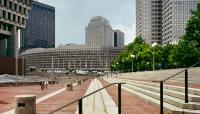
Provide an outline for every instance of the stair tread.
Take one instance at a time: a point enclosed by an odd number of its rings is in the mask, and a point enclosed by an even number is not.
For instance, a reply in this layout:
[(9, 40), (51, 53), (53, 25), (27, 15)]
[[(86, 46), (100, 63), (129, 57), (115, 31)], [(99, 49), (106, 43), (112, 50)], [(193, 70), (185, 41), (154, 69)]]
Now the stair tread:
[[(160, 102), (159, 98), (157, 98), (144, 94), (126, 87), (127, 86), (123, 85), (122, 88), (128, 91), (134, 93), (132, 94), (136, 94), (139, 97), (146, 100), (146, 101), (151, 103), (152, 102), (154, 103), (152, 104), (159, 106)], [(189, 113), (196, 114), (200, 113), (200, 110), (184, 109), (182, 109), (169, 103), (164, 102), (164, 104), (163, 102), (165, 108), (169, 110), (181, 112), (185, 112)], [(180, 103), (184, 104), (184, 100), (177, 98), (166, 95), (164, 95), (164, 99), (169, 99), (180, 102)], [(149, 90), (143, 89), (142, 87), (143, 90), (141, 91), (150, 92), (152, 93), (150, 94), (154, 94), (158, 97), (159, 95), (159, 93), (153, 92)], [(194, 104), (199, 105), (200, 103), (196, 102), (189, 102), (189, 104)], [(112, 80), (107, 80), (110, 82), (115, 82)], [(139, 89), (137, 88), (142, 89), (138, 87), (134, 87), (136, 88)]]

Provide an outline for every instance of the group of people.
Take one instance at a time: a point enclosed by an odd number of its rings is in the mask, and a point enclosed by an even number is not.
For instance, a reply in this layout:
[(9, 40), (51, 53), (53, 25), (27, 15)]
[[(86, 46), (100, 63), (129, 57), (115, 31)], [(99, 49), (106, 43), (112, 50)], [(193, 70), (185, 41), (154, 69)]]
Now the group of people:
[(48, 87), (48, 83), (49, 85), (48, 81), (44, 81), (40, 83), (41, 89), (42, 90), (46, 89), (47, 91)]

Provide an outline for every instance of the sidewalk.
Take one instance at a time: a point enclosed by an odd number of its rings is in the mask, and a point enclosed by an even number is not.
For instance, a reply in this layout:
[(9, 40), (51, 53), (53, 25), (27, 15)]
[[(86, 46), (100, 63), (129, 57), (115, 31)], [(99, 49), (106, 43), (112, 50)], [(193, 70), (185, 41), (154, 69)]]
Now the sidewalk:
[[(4, 93), (2, 94), (0, 94), (0, 97), (4, 104), (1, 104), (0, 107), (0, 113), (11, 114), (15, 113), (14, 112), (13, 108), (14, 102), (13, 103), (15, 94), (16, 95), (23, 94), (33, 94), (37, 96), (36, 104), (36, 108), (37, 114), (45, 114), (72, 101), (73, 101), (84, 95), (88, 87), (89, 83), (89, 81), (82, 83), (82, 85), (78, 85), (74, 86), (74, 90), (72, 91), (67, 91), (59, 85), (50, 85), (47, 90), (42, 91), (40, 90), (40, 86), (33, 86), (15, 87), (8, 87), (0, 88), (0, 93)], [(57, 113), (62, 114), (62, 112), (65, 113), (67, 112), (67, 114), (74, 114), (76, 110), (77, 106), (77, 104), (74, 104), (57, 112), (55, 114)], [(7, 101), (8, 103), (8, 104), (6, 103)]]
[[(73, 91), (66, 91), (66, 90), (59, 94), (57, 94), (57, 95), (46, 100), (37, 104), (36, 108), (37, 110), (37, 114), (45, 114), (51, 111), (55, 110), (55, 109), (60, 107), (77, 99), (83, 96), (85, 93), (89, 85), (89, 81), (82, 83), (82, 85), (77, 85), (75, 86)], [(77, 108), (77, 103), (76, 103), (74, 104), (73, 104), (55, 113), (56, 114), (74, 114)]]
[[(117, 114), (118, 110), (116, 109), (118, 109), (116, 105), (109, 94), (108, 95), (107, 91), (104, 89), (100, 91), (87, 97), (83, 99), (83, 114)], [(91, 83), (85, 95), (89, 94), (103, 87), (103, 86), (98, 79), (94, 79)], [(77, 109), (76, 114), (78, 114), (78, 110)]]
[(48, 86), (48, 90), (41, 91), (40, 86), (41, 85), (26, 86), (12, 87), (14, 86), (6, 87), (0, 87), (0, 113), (3, 113), (10, 110), (14, 108), (14, 97), (17, 95), (27, 94), (31, 94), (36, 95), (37, 98), (39, 98), (55, 91), (59, 89), (61, 89), (61, 85), (55, 84), (57, 85), (50, 85)]

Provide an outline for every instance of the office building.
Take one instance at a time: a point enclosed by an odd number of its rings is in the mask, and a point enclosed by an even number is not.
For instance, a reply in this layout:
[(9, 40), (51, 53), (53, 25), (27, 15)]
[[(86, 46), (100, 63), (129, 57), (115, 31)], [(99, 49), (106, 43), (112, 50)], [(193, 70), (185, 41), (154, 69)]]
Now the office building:
[(147, 43), (155, 43), (153, 42), (161, 43), (162, 31), (162, 0), (136, 0), (136, 34), (137, 36), (141, 36)]
[(70, 44), (71, 45), (66, 45), (60, 46), (57, 48), (50, 48), (46, 49), (42, 48), (29, 49), (22, 53), (22, 56), (25, 58), (26, 62), (26, 71), (29, 71), (29, 69), (34, 68), (38, 70), (55, 70), (70, 69), (79, 70), (77, 69), (86, 70), (100, 70), (102, 71), (109, 70), (111, 62), (119, 53), (123, 51), (123, 48), (113, 48), (115, 47), (107, 48), (99, 48), (87, 47), (86, 45), (82, 45)]
[(191, 15), (191, 10), (195, 10), (198, 3), (200, 3), (200, 0), (137, 0), (136, 3), (136, 34), (137, 36), (141, 36), (147, 43), (151, 43), (155, 42), (164, 44), (168, 44), (168, 43), (172, 44), (176, 44), (181, 36), (183, 36), (185, 32), (185, 28), (188, 20), (190, 19)]
[(114, 47), (114, 37), (113, 33), (114, 34), (113, 30), (110, 25), (108, 20), (107, 20), (104, 18), (100, 16), (96, 16), (96, 17), (91, 18), (90, 23), (89, 21), (88, 25), (85, 30), (86, 30), (86, 45), (89, 47)]
[(28, 19), (28, 12), (31, 8), (32, 0), (0, 0), (0, 56), (5, 57), (14, 57), (18, 54), (16, 53), (18, 50), (18, 30), (24, 28), (26, 24), (26, 20)]
[(124, 33), (123, 32), (119, 30), (115, 30), (114, 33), (114, 47), (124, 47)]
[(191, 10), (195, 10), (198, 3), (200, 3), (200, 0), (163, 0), (162, 7), (162, 29), (162, 43), (164, 44), (168, 44), (168, 43), (172, 44), (176, 44), (181, 36), (183, 36), (185, 32), (185, 28), (188, 20), (190, 19), (191, 15)]
[(22, 51), (33, 48), (54, 48), (55, 46), (55, 8), (51, 6), (35, 1), (33, 1), (32, 5), (32, 9), (29, 13), (29, 18), (27, 21), (27, 23), (25, 29), (21, 30), (20, 38), (21, 37), (20, 43), (21, 51)]

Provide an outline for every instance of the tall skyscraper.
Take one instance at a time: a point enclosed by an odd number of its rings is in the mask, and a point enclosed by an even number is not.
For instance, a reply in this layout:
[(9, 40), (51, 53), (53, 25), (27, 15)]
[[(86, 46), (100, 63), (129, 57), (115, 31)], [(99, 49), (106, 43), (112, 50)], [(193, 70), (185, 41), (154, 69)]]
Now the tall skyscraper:
[(155, 43), (153, 42), (161, 43), (162, 31), (161, 32), (162, 24), (162, 0), (136, 0), (136, 34), (137, 36), (141, 36), (147, 43)]
[(163, 30), (162, 37), (162, 43), (165, 44), (169, 43), (172, 44), (177, 43), (178, 39), (185, 33), (185, 28), (188, 20), (190, 19), (191, 15), (191, 10), (195, 10), (198, 3), (200, 3), (200, 0), (163, 0), (162, 7), (162, 13), (163, 17), (162, 18), (162, 32)]
[(97, 17), (92, 17), (85, 30), (86, 32), (86, 46), (91, 47), (99, 48), (104, 47), (116, 47), (123, 48), (124, 46), (124, 33), (122, 31), (118, 30), (113, 30), (109, 23), (110, 22), (103, 17), (101, 16), (95, 16)]
[(114, 47), (124, 47), (124, 33), (123, 32), (119, 30), (115, 30), (114, 33)]
[(86, 45), (90, 47), (114, 47), (113, 30), (110, 25), (108, 20), (107, 20), (104, 18), (100, 16), (98, 16), (91, 18), (91, 19), (87, 27), (86, 28)]
[(137, 0), (136, 3), (136, 34), (137, 36), (141, 36), (147, 43), (151, 43), (156, 42), (164, 44), (170, 43), (171, 44), (177, 43), (178, 39), (185, 33), (185, 29), (187, 21), (190, 19), (191, 15), (191, 10), (195, 10), (198, 3), (200, 3), (200, 0)]
[(20, 35), (21, 38), (20, 43), (21, 51), (24, 51), (28, 49), (35, 48), (54, 48), (55, 46), (55, 8), (51, 6), (35, 1), (33, 1), (32, 5), (32, 9), (29, 13), (29, 19), (27, 20), (27, 24), (25, 28), (26, 29), (21, 30), (21, 34)]
[(25, 27), (26, 21), (28, 17), (28, 12), (31, 8), (32, 0), (0, 0), (0, 56), (9, 57), (14, 57), (17, 55), (18, 45), (18, 30)]

